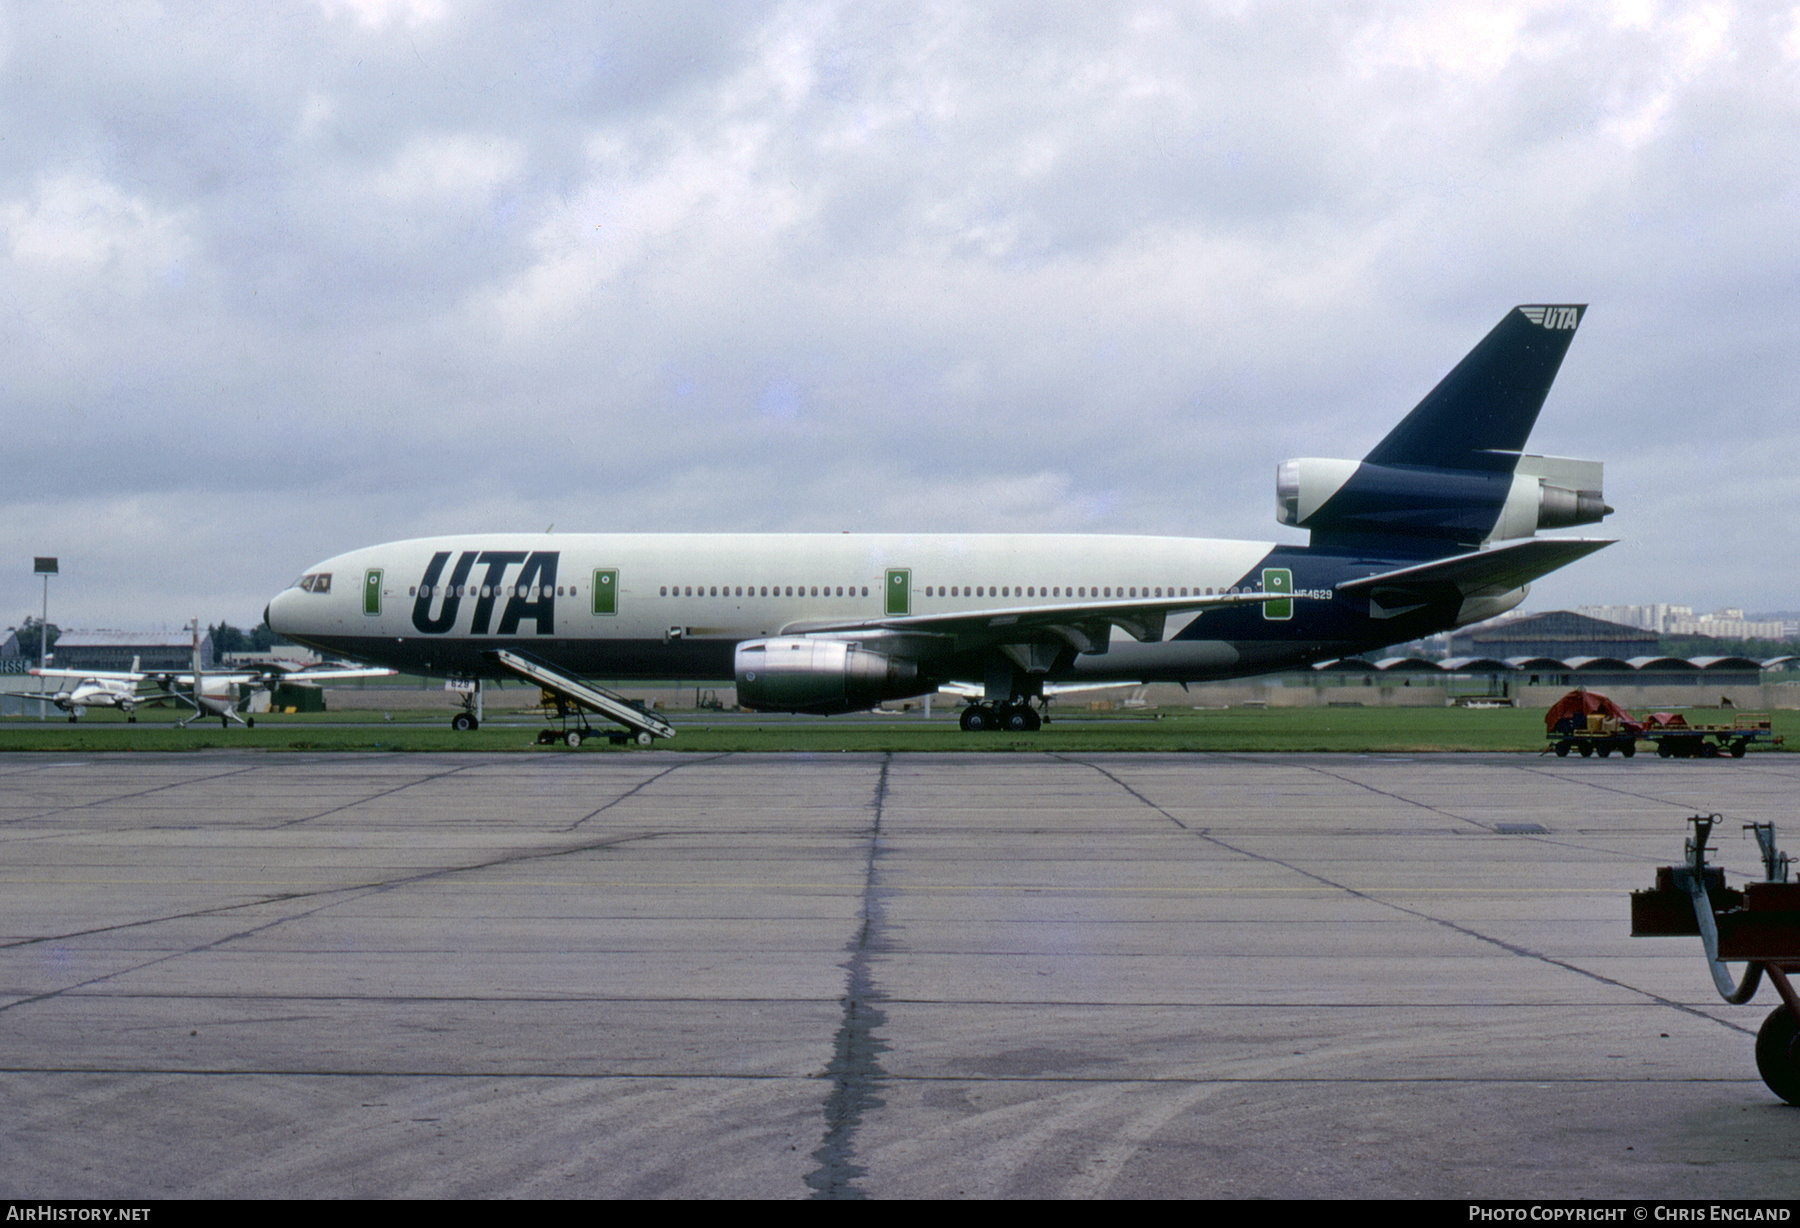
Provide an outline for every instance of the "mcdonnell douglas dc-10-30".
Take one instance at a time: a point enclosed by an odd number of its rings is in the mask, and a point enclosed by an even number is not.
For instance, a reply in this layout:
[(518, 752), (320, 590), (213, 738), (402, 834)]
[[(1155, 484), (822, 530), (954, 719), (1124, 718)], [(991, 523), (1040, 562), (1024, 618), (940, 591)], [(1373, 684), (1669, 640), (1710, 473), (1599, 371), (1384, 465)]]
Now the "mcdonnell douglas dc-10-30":
[(1109, 535), (493, 534), (416, 539), (361, 549), (318, 563), (272, 601), (266, 617), (275, 632), (324, 651), (401, 670), (473, 682), (455, 727), (477, 725), (481, 679), (516, 677), (536, 682), (582, 722), (565, 736), (578, 746), (591, 710), (620, 723), (643, 743), (674, 732), (665, 721), (586, 680), (733, 680), (740, 706), (754, 710), (836, 715), (961, 684), (983, 692), (962, 714), (963, 729), (1038, 729), (1047, 688), (1096, 683), (1188, 682), (1260, 674), (1368, 651), (1490, 618), (1518, 605), (1531, 581), (1611, 543), (1604, 540), (1532, 537), (1539, 530), (1598, 523), (1605, 515), (1601, 463), (1526, 454), (1522, 451), (1586, 307), (1530, 304), (1512, 310), (1363, 460), (1296, 459), (1277, 466), (1277, 520), (1310, 532), (1309, 544)]

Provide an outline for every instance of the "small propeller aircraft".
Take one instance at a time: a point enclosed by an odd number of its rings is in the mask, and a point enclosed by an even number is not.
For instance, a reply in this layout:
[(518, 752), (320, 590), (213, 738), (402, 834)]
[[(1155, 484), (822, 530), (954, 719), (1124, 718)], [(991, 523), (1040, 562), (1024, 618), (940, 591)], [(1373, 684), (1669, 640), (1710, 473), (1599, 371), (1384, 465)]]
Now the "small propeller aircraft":
[[(194, 714), (176, 723), (182, 729), (198, 717), (217, 716), (226, 729), (233, 720), (247, 728), (254, 726), (254, 717), (239, 716), (238, 710), (244, 701), (242, 687), (248, 683), (251, 692), (268, 691), (283, 680), (307, 683), (362, 678), (393, 676), (397, 671), (388, 668), (343, 666), (301, 667), (273, 664), (249, 671), (239, 670), (206, 673), (202, 667), (198, 619), (192, 621), (193, 651), (191, 672), (140, 671), (135, 657), (131, 671), (56, 669), (30, 669), (31, 676), (77, 680), (74, 686), (43, 698), (69, 714), (72, 723), (89, 707), (110, 706), (125, 710), (128, 721), (136, 722), (134, 707), (150, 699), (172, 697), (195, 708)], [(155, 688), (148, 692), (141, 690), (146, 683)]]

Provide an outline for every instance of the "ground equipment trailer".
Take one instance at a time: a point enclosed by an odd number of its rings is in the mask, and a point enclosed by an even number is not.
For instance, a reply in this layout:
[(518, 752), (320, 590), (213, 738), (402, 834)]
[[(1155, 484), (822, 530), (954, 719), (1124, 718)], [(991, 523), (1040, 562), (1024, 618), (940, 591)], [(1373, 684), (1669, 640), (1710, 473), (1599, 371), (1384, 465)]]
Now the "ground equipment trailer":
[(1566, 757), (1572, 750), (1585, 758), (1597, 754), (1604, 759), (1615, 752), (1625, 757), (1636, 755), (1637, 743), (1642, 736), (1635, 724), (1624, 726), (1614, 718), (1594, 716), (1578, 726), (1553, 733), (1550, 749), (1559, 757)]
[[(1722, 868), (1706, 865), (1707, 840), (1720, 817), (1715, 814), (1689, 818), (1695, 834), (1686, 841), (1683, 865), (1658, 867), (1653, 888), (1631, 894), (1632, 933), (1633, 937), (1700, 936), (1715, 987), (1726, 1003), (1741, 1004), (1751, 1001), (1765, 972), (1782, 999), (1760, 1028), (1754, 1051), (1759, 1072), (1773, 1093), (1789, 1103), (1800, 1106), (1800, 999), (1788, 974), (1800, 974), (1800, 882), (1787, 882), (1789, 858), (1775, 848), (1773, 823), (1745, 824), (1758, 840), (1765, 871), (1765, 881), (1747, 883), (1741, 891), (1726, 887)], [(1734, 982), (1724, 963), (1746, 962), (1743, 978)]]
[(1598, 753), (1603, 759), (1616, 751), (1627, 758), (1635, 755), (1637, 742), (1642, 735), (1643, 727), (1625, 710), (1604, 695), (1578, 688), (1564, 696), (1547, 710), (1545, 720), (1549, 749), (1559, 757), (1566, 757), (1573, 749), (1586, 758)]
[(1691, 708), (1688, 712), (1656, 713), (1647, 718), (1641, 738), (1654, 742), (1659, 756), (1688, 758), (1728, 756), (1742, 758), (1752, 744), (1779, 745), (1783, 738), (1773, 733), (1769, 714), (1760, 712), (1739, 712), (1720, 708), (1721, 718), (1729, 710), (1730, 718), (1713, 721), (1690, 719), (1699, 715)]
[[(1579, 688), (1560, 698), (1545, 714), (1547, 749), (1561, 758), (1576, 750), (1582, 757), (1607, 757), (1616, 752), (1625, 757), (1635, 756), (1639, 741), (1652, 742), (1659, 756), (1687, 758), (1729, 756), (1741, 759), (1752, 744), (1780, 745), (1782, 738), (1773, 733), (1769, 714), (1724, 708), (1655, 713), (1639, 723), (1630, 713), (1602, 694)], [(1719, 713), (1719, 719), (1705, 720), (1700, 713)]]

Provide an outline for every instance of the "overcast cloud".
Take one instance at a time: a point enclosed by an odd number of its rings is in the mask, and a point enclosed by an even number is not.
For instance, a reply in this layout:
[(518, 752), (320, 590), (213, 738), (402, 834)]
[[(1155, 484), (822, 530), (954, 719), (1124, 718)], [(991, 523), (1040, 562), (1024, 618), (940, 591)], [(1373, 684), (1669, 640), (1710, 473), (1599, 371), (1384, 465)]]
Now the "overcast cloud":
[(8, 4), (0, 9), (0, 397), (9, 463), (0, 503), (0, 624), (39, 610), (33, 555), (59, 555), (50, 616), (63, 627), (174, 628), (191, 616), (253, 625), (269, 597), (319, 558), (381, 540), (467, 530), (926, 530), (1133, 532), (1303, 541), (1274, 522), (1273, 468), (1289, 455), (1360, 456), (1516, 302), (1591, 303), (1531, 446), (1605, 462), (1616, 546), (1537, 585), (1528, 609), (1633, 601), (1795, 609), (1796, 339), (1800, 337), (1800, 14), (1789, 4), (1061, 4), (711, 3), (689, 9), (418, 0), (305, 0), (290, 5)]

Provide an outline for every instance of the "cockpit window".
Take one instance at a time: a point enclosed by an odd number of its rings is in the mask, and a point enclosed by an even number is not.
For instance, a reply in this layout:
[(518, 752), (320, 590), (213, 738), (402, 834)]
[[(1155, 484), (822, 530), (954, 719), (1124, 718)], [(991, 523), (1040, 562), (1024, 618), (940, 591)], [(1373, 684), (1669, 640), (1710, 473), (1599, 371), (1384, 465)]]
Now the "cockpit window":
[(316, 573), (302, 576), (296, 586), (304, 591), (323, 594), (330, 592), (331, 582), (331, 573)]

